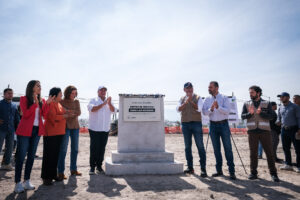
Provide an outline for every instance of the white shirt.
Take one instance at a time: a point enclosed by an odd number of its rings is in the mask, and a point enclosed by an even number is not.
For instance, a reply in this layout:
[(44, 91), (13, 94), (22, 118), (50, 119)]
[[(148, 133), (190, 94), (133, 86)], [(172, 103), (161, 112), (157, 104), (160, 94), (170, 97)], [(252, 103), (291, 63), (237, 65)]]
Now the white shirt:
[[(219, 93), (216, 96), (216, 98), (212, 96), (206, 98), (204, 102), (202, 112), (204, 115), (208, 115), (210, 120), (213, 121), (220, 121), (228, 119), (228, 118), (230, 111), (230, 104), (229, 99), (225, 96)], [(218, 109), (214, 109), (212, 112), (210, 108), (215, 100), (218, 102)]]
[(39, 107), (37, 107), (35, 111), (35, 117), (34, 121), (33, 126), (39, 126)]
[[(201, 97), (200, 97), (197, 103), (198, 107), (198, 110), (196, 111), (201, 112), (202, 111), (203, 103), (203, 101)], [(178, 106), (176, 108), (177, 112), (182, 112), (178, 110), (180, 109), (179, 108), (182, 104), (182, 99), (180, 99), (178, 103)], [(185, 99), (189, 97), (185, 96)]]
[(114, 105), (113, 107), (115, 108), (113, 112), (109, 109), (109, 105), (107, 104), (100, 109), (94, 112), (91, 111), (94, 106), (97, 106), (104, 103), (104, 101), (99, 97), (92, 99), (89, 103), (87, 107), (89, 112), (89, 129), (93, 130), (94, 131), (105, 132), (109, 132), (110, 129), (111, 115), (113, 113), (117, 111), (117, 110)]

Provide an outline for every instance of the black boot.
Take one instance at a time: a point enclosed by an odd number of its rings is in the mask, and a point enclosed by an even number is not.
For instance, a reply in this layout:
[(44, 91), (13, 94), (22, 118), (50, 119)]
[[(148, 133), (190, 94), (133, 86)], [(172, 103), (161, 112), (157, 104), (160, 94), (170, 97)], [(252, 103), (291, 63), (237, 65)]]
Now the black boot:
[(204, 178), (208, 177), (207, 173), (205, 169), (201, 169), (201, 174), (199, 175), (203, 178)]
[(280, 180), (277, 175), (278, 174), (273, 174), (275, 175), (271, 175), (273, 181), (276, 182), (280, 182)]
[(236, 180), (236, 178), (235, 173), (230, 173), (230, 179), (235, 180)]
[(49, 186), (54, 184), (53, 183), (51, 179), (43, 179), (43, 185)]
[(194, 169), (191, 167), (187, 168), (185, 171), (184, 169), (184, 173), (189, 174), (194, 174)]
[(249, 180), (253, 180), (258, 179), (258, 178), (257, 174), (255, 174), (251, 173), (248, 177)]
[(216, 177), (223, 176), (224, 175), (222, 171), (212, 174), (212, 177)]

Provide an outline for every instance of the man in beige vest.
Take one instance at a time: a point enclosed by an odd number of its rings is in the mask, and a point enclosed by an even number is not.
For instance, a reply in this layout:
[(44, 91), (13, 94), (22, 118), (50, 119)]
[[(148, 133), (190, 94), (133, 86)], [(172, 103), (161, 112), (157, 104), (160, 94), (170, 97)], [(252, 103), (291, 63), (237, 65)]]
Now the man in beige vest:
[(275, 182), (279, 182), (279, 179), (277, 175), (277, 171), (275, 165), (275, 160), (273, 152), (270, 123), (273, 117), (272, 114), (272, 108), (270, 102), (266, 101), (261, 98), (262, 92), (261, 88), (258, 86), (250, 86), (249, 91), (251, 100), (246, 102), (243, 107), (242, 116), (243, 120), (247, 119), (248, 136), (250, 151), (250, 163), (251, 173), (248, 178), (251, 180), (258, 179), (257, 173), (258, 157), (258, 143), (261, 143), (266, 155), (268, 163), (269, 170), (273, 181)]
[(201, 177), (207, 177), (206, 168), (206, 153), (204, 148), (203, 139), (201, 112), (203, 104), (201, 97), (193, 93), (193, 86), (190, 82), (184, 83), (184, 92), (187, 94), (181, 98), (178, 106), (176, 111), (181, 112), (181, 118), (182, 130), (184, 138), (185, 148), (185, 152), (188, 168), (183, 172), (193, 174), (194, 172), (193, 163), (192, 148), (192, 135), (194, 135), (194, 139), (197, 147), (200, 159), (201, 173)]

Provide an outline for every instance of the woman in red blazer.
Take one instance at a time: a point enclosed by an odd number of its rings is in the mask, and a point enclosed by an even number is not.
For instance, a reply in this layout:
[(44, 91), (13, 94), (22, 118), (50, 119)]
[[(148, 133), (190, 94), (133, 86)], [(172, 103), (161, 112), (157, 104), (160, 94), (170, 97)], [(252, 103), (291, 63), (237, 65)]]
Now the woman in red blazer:
[[(47, 101), (41, 98), (41, 87), (40, 82), (36, 80), (33, 80), (28, 83), (26, 90), (26, 96), (22, 96), (20, 99), (20, 107), (23, 114), (20, 122), (16, 131), (17, 137), (17, 151), (16, 155), (15, 176), (15, 192), (18, 193), (24, 192), (24, 190), (32, 190), (36, 188), (31, 184), (30, 180), (30, 176), (36, 152), (40, 137), (42, 135), (45, 133), (45, 129), (44, 124), (42, 117), (46, 118), (45, 117), (49, 109), (49, 104), (52, 102), (53, 98), (49, 97)], [(27, 158), (25, 168), (24, 181), (22, 185), (21, 181), (22, 167), (27, 154)]]

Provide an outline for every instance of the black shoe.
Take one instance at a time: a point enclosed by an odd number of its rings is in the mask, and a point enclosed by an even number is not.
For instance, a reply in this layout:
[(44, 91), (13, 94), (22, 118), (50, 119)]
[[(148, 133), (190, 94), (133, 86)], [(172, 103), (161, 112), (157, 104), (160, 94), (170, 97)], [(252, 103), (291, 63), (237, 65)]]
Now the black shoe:
[(43, 185), (48, 186), (53, 185), (53, 183), (51, 179), (43, 179)]
[(250, 174), (248, 177), (249, 180), (253, 180), (258, 179), (258, 178), (257, 174)]
[(262, 155), (260, 155), (259, 154), (258, 159), (262, 159)]
[(276, 182), (280, 182), (280, 180), (276, 174), (275, 175), (271, 175), (273, 181)]
[(235, 180), (237, 179), (234, 173), (231, 173), (230, 175), (230, 179)]
[(184, 173), (189, 174), (194, 174), (194, 169), (192, 168), (186, 168), (188, 169), (184, 170)]
[(275, 161), (277, 163), (282, 163), (284, 161), (282, 159), (276, 158)]
[(101, 168), (97, 168), (96, 173), (99, 174), (104, 174), (105, 173), (103, 169), (100, 167)]
[(65, 178), (60, 175), (59, 175), (53, 179), (57, 182), (60, 182), (64, 180), (64, 179)]
[(95, 175), (95, 168), (91, 168), (89, 172), (89, 175)]
[(200, 176), (203, 178), (209, 177), (208, 176), (206, 172), (206, 170), (201, 170), (201, 172)]
[(225, 175), (222, 173), (224, 172), (218, 172), (213, 174), (212, 173), (212, 177), (217, 177)]

